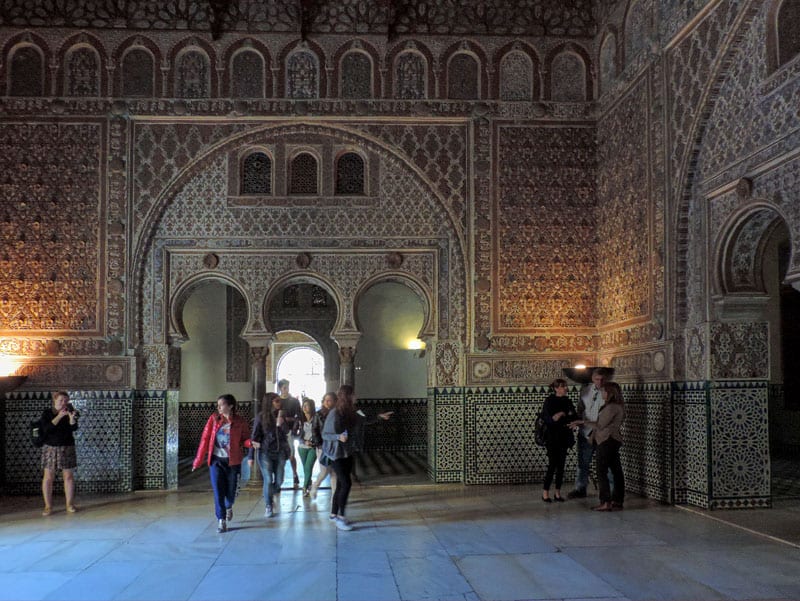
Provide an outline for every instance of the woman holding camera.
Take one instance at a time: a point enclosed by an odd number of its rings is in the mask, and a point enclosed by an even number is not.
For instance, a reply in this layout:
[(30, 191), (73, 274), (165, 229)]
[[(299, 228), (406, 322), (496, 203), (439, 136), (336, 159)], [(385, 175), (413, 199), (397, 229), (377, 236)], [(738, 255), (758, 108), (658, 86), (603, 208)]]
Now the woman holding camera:
[(57, 470), (62, 471), (66, 501), (66, 511), (74, 514), (77, 510), (74, 503), (75, 484), (74, 479), (74, 470), (77, 466), (77, 462), (73, 432), (78, 429), (78, 421), (79, 414), (69, 400), (69, 396), (66, 392), (60, 391), (53, 394), (51, 407), (44, 410), (41, 419), (41, 426), (44, 442), (41, 462), (44, 473), (42, 483), (42, 490), (44, 501), (43, 516), (49, 516), (52, 511), (52, 497), (53, 483)]

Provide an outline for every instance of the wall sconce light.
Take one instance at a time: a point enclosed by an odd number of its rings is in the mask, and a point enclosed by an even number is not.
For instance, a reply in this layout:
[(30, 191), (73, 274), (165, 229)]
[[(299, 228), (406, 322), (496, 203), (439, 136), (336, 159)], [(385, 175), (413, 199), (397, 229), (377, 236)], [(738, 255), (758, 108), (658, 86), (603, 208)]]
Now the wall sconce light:
[(426, 343), (420, 339), (415, 338), (408, 341), (407, 345), (407, 349), (415, 351), (419, 351), (418, 357), (421, 358), (425, 356), (426, 350)]
[[(562, 368), (562, 372), (566, 377), (575, 382), (582, 385), (588, 384), (591, 380), (591, 376), (593, 372), (597, 367), (595, 366), (587, 366), (583, 364), (576, 364), (575, 367), (568, 367)], [(610, 379), (614, 373), (614, 368), (604, 367), (606, 371), (606, 377)]]
[(4, 396), (7, 392), (11, 392), (20, 386), (27, 378), (27, 376), (21, 375), (14, 375), (19, 366), (17, 362), (8, 356), (0, 356), (0, 397)]

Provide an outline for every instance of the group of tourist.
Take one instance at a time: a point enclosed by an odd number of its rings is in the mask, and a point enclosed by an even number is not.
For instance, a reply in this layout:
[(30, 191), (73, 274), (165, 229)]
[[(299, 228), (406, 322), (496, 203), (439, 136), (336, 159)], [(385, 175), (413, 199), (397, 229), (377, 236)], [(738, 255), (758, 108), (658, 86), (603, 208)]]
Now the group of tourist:
[[(263, 478), (263, 495), (265, 503), (265, 518), (276, 515), (286, 461), (292, 464), (295, 489), (300, 488), (293, 441), (297, 439), (304, 480), (303, 496), (316, 497), (317, 489), (327, 475), (331, 476), (333, 492), (331, 502), (330, 520), (341, 530), (352, 530), (352, 524), (346, 517), (346, 509), (352, 482), (354, 456), (363, 446), (363, 428), (368, 422), (365, 415), (356, 409), (356, 397), (352, 386), (342, 385), (337, 393), (325, 393), (319, 411), (311, 398), (305, 398), (302, 404), (288, 393), (289, 381), (281, 380), (278, 384), (279, 393), (265, 392), (251, 431), (247, 429), (246, 421), (236, 414), (236, 399), (231, 395), (221, 395), (217, 401), (217, 412), (210, 416), (205, 426), (193, 465), (194, 470), (204, 463), (209, 466), (219, 533), (227, 531), (229, 522), (233, 519), (233, 509), (243, 456), (243, 449), (249, 449), (247, 460), (250, 466), (257, 462)], [(317, 480), (312, 482), (313, 469), (318, 460), (321, 468)], [(379, 419), (389, 419), (392, 412), (378, 414)]]
[[(243, 461), (258, 465), (262, 476), (266, 518), (276, 515), (286, 461), (291, 463), (295, 490), (300, 486), (293, 441), (298, 440), (298, 452), (303, 470), (303, 496), (315, 498), (322, 481), (330, 475), (332, 492), (330, 519), (340, 530), (352, 530), (352, 525), (345, 514), (351, 488), (355, 454), (363, 448), (364, 425), (391, 418), (392, 412), (381, 413), (371, 422), (356, 407), (356, 396), (351, 385), (342, 385), (336, 393), (326, 393), (318, 410), (313, 399), (305, 398), (302, 403), (289, 394), (289, 381), (281, 380), (278, 384), (279, 393), (265, 392), (251, 430), (246, 420), (236, 413), (237, 402), (233, 395), (223, 394), (216, 401), (217, 409), (206, 422), (192, 467), (209, 466), (219, 533), (226, 532), (231, 519)], [(581, 390), (577, 410), (567, 395), (567, 381), (558, 378), (551, 384), (552, 394), (546, 399), (541, 413), (547, 425), (545, 443), (548, 461), (541, 498), (546, 503), (565, 501), (561, 491), (568, 452), (577, 442), (577, 472), (575, 486), (567, 498), (586, 498), (592, 458), (596, 455), (596, 471), (600, 502), (593, 510), (611, 511), (623, 509), (625, 487), (620, 457), (621, 427), (624, 418), (623, 398), (619, 385), (607, 380), (607, 371), (598, 367), (592, 374), (590, 383)], [(78, 429), (78, 413), (72, 405), (66, 392), (55, 392), (51, 406), (43, 412), (40, 423), (44, 445), (42, 451), (44, 516), (52, 513), (53, 482), (58, 470), (63, 473), (67, 512), (74, 513), (74, 470), (77, 465), (73, 432)], [(320, 467), (317, 479), (313, 481), (313, 470), (317, 462)], [(554, 484), (554, 495), (550, 497), (550, 487)]]
[[(552, 392), (545, 401), (541, 413), (547, 425), (545, 440), (548, 462), (542, 493), (542, 501), (548, 503), (564, 501), (561, 490), (568, 451), (573, 447), (577, 435), (577, 465), (575, 487), (567, 496), (572, 499), (586, 497), (592, 459), (596, 454), (596, 472), (600, 503), (592, 509), (599, 511), (622, 510), (624, 501), (625, 487), (620, 452), (622, 441), (621, 428), (624, 418), (624, 407), (620, 385), (607, 380), (608, 372), (603, 368), (596, 368), (591, 374), (591, 382), (581, 389), (577, 410), (567, 395), (568, 388), (566, 380), (555, 379), (551, 385)], [(549, 491), (552, 484), (556, 486), (552, 498)]]

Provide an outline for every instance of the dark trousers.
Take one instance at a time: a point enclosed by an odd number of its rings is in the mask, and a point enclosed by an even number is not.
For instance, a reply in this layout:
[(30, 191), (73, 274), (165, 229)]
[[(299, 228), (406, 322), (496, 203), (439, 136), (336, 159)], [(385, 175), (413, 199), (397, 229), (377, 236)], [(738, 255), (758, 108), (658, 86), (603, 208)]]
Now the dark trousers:
[[(599, 498), (601, 503), (612, 501), (616, 503), (622, 504), (624, 500), (625, 488), (624, 477), (619, 452), (621, 445), (620, 441), (610, 438), (597, 446), (597, 473), (599, 492)], [(612, 492), (608, 473), (610, 469), (613, 479), (613, 494)]]
[(354, 462), (354, 458), (352, 456), (334, 460), (331, 464), (337, 479), (336, 488), (332, 497), (331, 515), (337, 515), (344, 516), (347, 502), (352, 484), (351, 476)]
[(226, 510), (232, 507), (234, 503), (241, 466), (230, 466), (228, 458), (223, 458), (213, 457), (210, 469), (210, 477), (213, 490), (215, 507), (215, 514), (217, 519), (224, 519), (226, 516)]
[(548, 459), (548, 464), (543, 485), (543, 490), (549, 490), (553, 480), (555, 474), (555, 488), (560, 489), (562, 485), (568, 449), (562, 445), (552, 444), (548, 444), (546, 448)]

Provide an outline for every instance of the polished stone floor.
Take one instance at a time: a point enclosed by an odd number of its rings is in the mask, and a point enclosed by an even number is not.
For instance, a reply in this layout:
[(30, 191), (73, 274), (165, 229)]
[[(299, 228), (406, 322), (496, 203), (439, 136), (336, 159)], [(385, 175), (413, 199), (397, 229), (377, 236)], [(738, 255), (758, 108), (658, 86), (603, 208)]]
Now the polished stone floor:
[(258, 599), (421, 600), (604, 599), (625, 600), (800, 599), (800, 548), (717, 520), (696, 512), (631, 497), (624, 511), (607, 514), (589, 511), (596, 498), (544, 505), (535, 486), (485, 487), (394, 482), (374, 478), (354, 487), (348, 514), (357, 526), (350, 532), (338, 531), (328, 519), (329, 491), (325, 490), (313, 501), (290, 489), (282, 492), (279, 515), (267, 521), (259, 491), (244, 489), (238, 499), (230, 532), (217, 535), (209, 491), (203, 490), (199, 474), (194, 484), (172, 493), (137, 493), (124, 496), (81, 498), (79, 514), (69, 515), (62, 510), (44, 519), (38, 498), (3, 500), (5, 508), (0, 519), (0, 599), (254, 600)]

